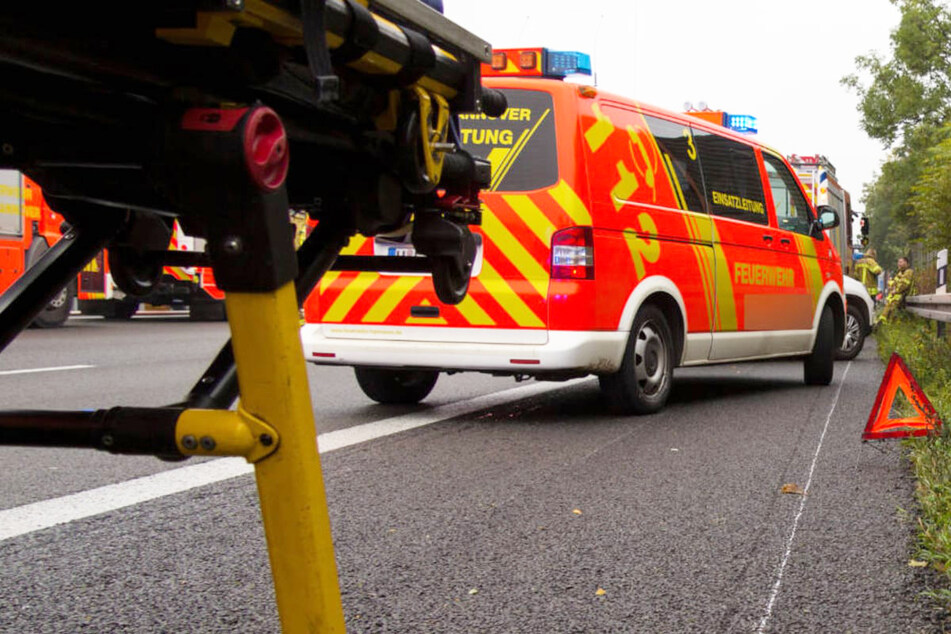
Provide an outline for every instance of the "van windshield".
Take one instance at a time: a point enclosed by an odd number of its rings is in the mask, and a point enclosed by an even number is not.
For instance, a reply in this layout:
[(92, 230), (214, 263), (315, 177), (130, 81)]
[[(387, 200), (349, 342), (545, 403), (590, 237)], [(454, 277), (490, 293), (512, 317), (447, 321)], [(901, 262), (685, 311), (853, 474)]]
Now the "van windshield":
[(488, 160), (492, 165), (492, 179), (489, 191), (525, 191), (541, 189), (557, 184), (558, 172), (553, 102), (551, 95), (545, 92), (509, 89), (504, 91), (508, 101), (508, 109), (500, 118), (489, 118), (482, 114), (460, 114), (460, 136), (463, 147), (474, 156)]

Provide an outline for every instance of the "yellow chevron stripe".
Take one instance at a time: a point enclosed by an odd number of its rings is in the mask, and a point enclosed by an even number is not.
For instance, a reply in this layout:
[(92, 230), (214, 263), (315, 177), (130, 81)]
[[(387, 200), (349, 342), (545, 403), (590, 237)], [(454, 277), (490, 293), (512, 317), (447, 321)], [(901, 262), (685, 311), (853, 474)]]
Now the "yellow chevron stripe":
[(495, 215), (487, 206), (483, 212), (482, 229), (488, 239), (497, 246), (516, 268), (519, 272), (533, 287), (543, 297), (547, 295), (548, 277), (546, 270), (525, 248), (522, 244)]
[(470, 293), (466, 296), (464, 300), (456, 306), (461, 315), (473, 326), (493, 326), (497, 324), (483, 309)]
[[(340, 252), (341, 255), (353, 255), (357, 253), (369, 239), (361, 235), (353, 235), (350, 239), (347, 245)], [(330, 271), (321, 277), (319, 288), (321, 293), (327, 288), (341, 275), (341, 271)]]
[(399, 304), (424, 278), (418, 277), (401, 277), (388, 287), (367, 313), (363, 316), (362, 322), (385, 322)]
[(542, 327), (545, 325), (526, 304), (509, 284), (491, 265), (487, 260), (483, 260), (482, 269), (478, 279), (486, 288), (490, 294), (520, 327)]
[(697, 244), (703, 242), (703, 233), (699, 225), (699, 219), (689, 214), (685, 214), (685, 221), (692, 244), (692, 249), (695, 255), (701, 276), (702, 289), (708, 317), (708, 328), (712, 329), (714, 324), (714, 315), (715, 307), (713, 293), (713, 253), (712, 249), (702, 244)]
[(719, 331), (736, 331), (738, 327), (738, 320), (736, 309), (733, 284), (726, 256), (720, 241), (715, 225), (711, 222), (711, 229), (713, 241), (716, 283), (716, 323)]
[(502, 199), (514, 209), (517, 214), (529, 227), (532, 231), (544, 244), (548, 245), (555, 230), (554, 224), (528, 196), (522, 195), (505, 195)]
[(561, 180), (558, 185), (548, 191), (548, 193), (554, 200), (571, 218), (575, 225), (580, 226), (592, 225), (592, 221), (590, 213), (581, 199), (573, 189), (568, 185), (566, 181)]
[(323, 317), (323, 321), (330, 322), (339, 322), (343, 320), (361, 296), (380, 276), (378, 273), (368, 272), (364, 272), (359, 274), (354, 280), (350, 282), (333, 303)]
[(340, 252), (341, 255), (355, 255), (364, 245), (367, 242), (368, 238), (359, 234), (351, 237), (347, 245)]
[(814, 309), (816, 307), (823, 288), (823, 282), (822, 271), (817, 256), (815, 245), (812, 239), (807, 236), (796, 234), (795, 238), (798, 249), (800, 260), (803, 266), (806, 286), (808, 291), (812, 297), (812, 304)]
[(323, 292), (327, 288), (341, 275), (341, 271), (329, 271), (323, 275), (320, 281), (319, 286), (319, 292)]

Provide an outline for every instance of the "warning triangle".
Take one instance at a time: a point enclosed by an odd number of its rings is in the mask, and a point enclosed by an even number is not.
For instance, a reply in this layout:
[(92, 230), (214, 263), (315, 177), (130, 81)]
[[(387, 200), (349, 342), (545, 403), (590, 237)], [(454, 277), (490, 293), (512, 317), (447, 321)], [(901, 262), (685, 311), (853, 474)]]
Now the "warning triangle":
[[(925, 436), (941, 427), (942, 423), (932, 405), (916, 382), (902, 359), (897, 353), (892, 353), (867, 424), (862, 436), (863, 440)], [(903, 396), (906, 402), (895, 403), (896, 396)], [(909, 416), (903, 414), (912, 409), (917, 414)]]

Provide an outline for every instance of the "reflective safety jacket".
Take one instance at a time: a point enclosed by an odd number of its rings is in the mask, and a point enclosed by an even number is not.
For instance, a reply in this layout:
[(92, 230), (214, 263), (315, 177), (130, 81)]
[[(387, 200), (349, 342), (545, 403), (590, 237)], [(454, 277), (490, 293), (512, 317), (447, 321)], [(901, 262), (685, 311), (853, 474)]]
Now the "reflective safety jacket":
[(878, 276), (882, 271), (880, 266), (873, 257), (865, 256), (858, 261), (855, 268), (856, 272), (856, 277), (866, 288), (870, 296), (875, 297), (878, 292)]

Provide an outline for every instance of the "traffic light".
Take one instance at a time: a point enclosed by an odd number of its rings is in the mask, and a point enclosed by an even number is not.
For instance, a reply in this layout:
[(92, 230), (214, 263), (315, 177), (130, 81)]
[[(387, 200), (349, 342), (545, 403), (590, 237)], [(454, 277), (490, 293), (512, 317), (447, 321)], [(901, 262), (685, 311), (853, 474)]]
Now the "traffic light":
[(860, 226), (861, 234), (866, 241), (869, 233), (870, 226), (868, 216), (861, 217)]

